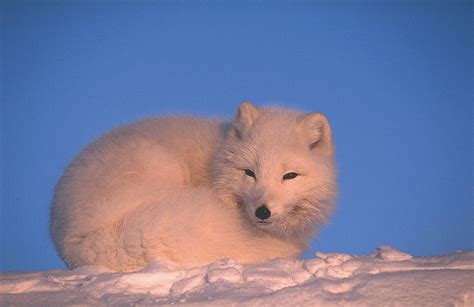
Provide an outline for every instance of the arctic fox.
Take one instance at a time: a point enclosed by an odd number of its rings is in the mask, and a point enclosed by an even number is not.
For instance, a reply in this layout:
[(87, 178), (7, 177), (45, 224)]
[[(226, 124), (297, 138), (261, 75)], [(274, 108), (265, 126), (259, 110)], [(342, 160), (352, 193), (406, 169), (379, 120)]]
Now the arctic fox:
[(70, 267), (86, 265), (100, 265), (115, 270), (134, 270), (156, 259), (186, 268), (209, 264), (220, 258), (234, 258), (243, 263), (256, 262), (269, 258), (284, 257), (295, 257), (305, 249), (317, 226), (325, 221), (333, 208), (336, 191), (334, 152), (330, 126), (325, 116), (320, 113), (305, 114), (298, 111), (276, 107), (257, 107), (247, 101), (239, 106), (234, 121), (224, 121), (187, 116), (172, 116), (147, 119), (117, 128), (92, 142), (70, 164), (56, 186), (51, 213), (51, 234), (59, 254)]

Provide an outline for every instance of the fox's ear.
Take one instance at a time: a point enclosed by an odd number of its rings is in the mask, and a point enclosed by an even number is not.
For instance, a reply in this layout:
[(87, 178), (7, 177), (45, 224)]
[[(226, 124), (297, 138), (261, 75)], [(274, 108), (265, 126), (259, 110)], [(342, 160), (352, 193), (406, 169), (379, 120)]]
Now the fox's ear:
[(333, 151), (332, 135), (331, 128), (327, 119), (322, 113), (317, 112), (313, 112), (305, 115), (299, 122), (299, 127), (311, 151), (312, 150), (316, 150), (324, 154), (332, 155)]
[(256, 106), (249, 102), (245, 101), (240, 104), (237, 110), (237, 112), (231, 128), (231, 134), (240, 138), (242, 138), (252, 126), (258, 116), (259, 111)]

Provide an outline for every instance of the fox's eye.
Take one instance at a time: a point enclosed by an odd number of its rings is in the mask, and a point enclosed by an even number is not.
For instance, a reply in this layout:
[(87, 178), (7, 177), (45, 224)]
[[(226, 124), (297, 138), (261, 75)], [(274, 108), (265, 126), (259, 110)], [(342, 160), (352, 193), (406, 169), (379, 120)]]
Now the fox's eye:
[(287, 180), (296, 178), (298, 175), (298, 174), (294, 172), (289, 172), (291, 173), (288, 173), (283, 176), (283, 180)]
[(248, 169), (245, 169), (244, 171), (246, 175), (251, 177), (256, 178), (255, 174), (252, 170)]

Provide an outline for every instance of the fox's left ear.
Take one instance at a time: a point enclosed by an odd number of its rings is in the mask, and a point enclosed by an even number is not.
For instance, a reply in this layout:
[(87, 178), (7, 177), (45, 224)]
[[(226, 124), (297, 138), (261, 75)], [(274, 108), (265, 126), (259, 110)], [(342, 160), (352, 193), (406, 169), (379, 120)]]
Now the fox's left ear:
[(306, 139), (310, 150), (314, 150), (327, 155), (332, 155), (333, 153), (332, 131), (327, 118), (321, 113), (317, 112), (313, 112), (307, 114), (299, 120), (299, 127), (301, 132)]
[(234, 120), (230, 131), (231, 135), (239, 138), (243, 138), (246, 135), (253, 125), (253, 124), (258, 116), (259, 112), (258, 108), (250, 102), (244, 100), (239, 106), (237, 110), (236, 115)]

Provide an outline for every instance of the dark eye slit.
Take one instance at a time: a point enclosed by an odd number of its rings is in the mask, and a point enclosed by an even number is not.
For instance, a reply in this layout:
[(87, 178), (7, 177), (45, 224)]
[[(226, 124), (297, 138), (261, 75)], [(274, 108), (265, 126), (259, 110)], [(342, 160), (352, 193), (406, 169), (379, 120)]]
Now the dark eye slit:
[(249, 169), (245, 169), (244, 171), (246, 175), (251, 177), (256, 178), (256, 177), (255, 173), (251, 170)]
[(283, 180), (287, 180), (296, 178), (298, 175), (298, 174), (294, 172), (289, 172), (291, 173), (288, 173), (283, 176)]

